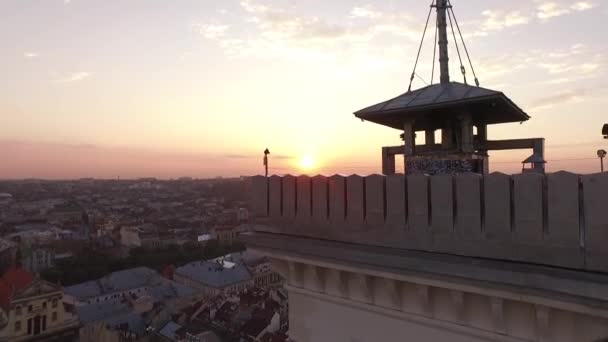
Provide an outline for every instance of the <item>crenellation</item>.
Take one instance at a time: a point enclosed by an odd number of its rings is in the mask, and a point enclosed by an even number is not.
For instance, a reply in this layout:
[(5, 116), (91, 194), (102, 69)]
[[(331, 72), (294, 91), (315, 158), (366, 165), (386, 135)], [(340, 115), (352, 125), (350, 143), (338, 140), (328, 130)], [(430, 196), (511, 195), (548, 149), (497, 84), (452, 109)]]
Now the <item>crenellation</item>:
[(608, 219), (607, 202), (606, 197), (608, 193), (608, 173), (582, 176), (583, 188), (585, 228), (585, 234), (586, 268), (593, 270), (608, 272), (608, 250), (606, 246), (608, 243)]
[(454, 226), (453, 224), (455, 214), (454, 209), (453, 176), (449, 175), (439, 175), (430, 178), (430, 206), (429, 210), (431, 214), (430, 227), (431, 227), (433, 242), (433, 250), (449, 253), (454, 252), (453, 233)]
[[(526, 173), (512, 176), (496, 173), (485, 176), (474, 174), (428, 176), (424, 175), (373, 175), (362, 177), (357, 175), (324, 177), (290, 176), (255, 177), (251, 179), (252, 198), (255, 216), (282, 232), (325, 239), (412, 250), (431, 251), (468, 256), (519, 261), (598, 271), (608, 271), (608, 254), (604, 247), (608, 238), (608, 220), (603, 199), (608, 191), (608, 175), (591, 175), (581, 176), (566, 172), (551, 174)], [(264, 198), (268, 204), (265, 209)]]
[(339, 175), (334, 175), (328, 178), (329, 200), (329, 217), (331, 225), (336, 229), (340, 228), (345, 221), (346, 215), (346, 181), (344, 177)]
[(328, 222), (329, 216), (329, 192), (328, 179), (323, 176), (318, 175), (312, 178), (312, 222), (316, 224), (323, 224)]
[(380, 175), (371, 175), (366, 177), (364, 182), (365, 186), (365, 222), (368, 227), (381, 227), (384, 225), (386, 212), (385, 205), (386, 201), (385, 196), (386, 191), (385, 184), (385, 177)]
[(297, 206), (296, 197), (296, 178), (291, 175), (285, 175), (282, 180), (282, 217), (285, 219), (294, 219), (296, 214), (296, 204)]
[(542, 258), (539, 247), (542, 247), (544, 228), (544, 186), (545, 176), (537, 173), (525, 173), (513, 176), (514, 220), (514, 227), (513, 236), (515, 241), (513, 258), (518, 261), (541, 262)]
[(361, 230), (365, 221), (365, 189), (364, 178), (358, 175), (351, 175), (346, 178), (346, 203), (347, 213), (346, 220), (348, 224), (348, 230)]
[(297, 187), (296, 195), (297, 197), (297, 210), (296, 214), (297, 222), (303, 224), (310, 223), (312, 214), (312, 187), (311, 178), (305, 175), (302, 175), (297, 177), (296, 183)]
[(269, 215), (271, 218), (278, 219), (282, 217), (282, 207), (283, 203), (282, 198), (282, 177), (274, 175), (269, 178)]

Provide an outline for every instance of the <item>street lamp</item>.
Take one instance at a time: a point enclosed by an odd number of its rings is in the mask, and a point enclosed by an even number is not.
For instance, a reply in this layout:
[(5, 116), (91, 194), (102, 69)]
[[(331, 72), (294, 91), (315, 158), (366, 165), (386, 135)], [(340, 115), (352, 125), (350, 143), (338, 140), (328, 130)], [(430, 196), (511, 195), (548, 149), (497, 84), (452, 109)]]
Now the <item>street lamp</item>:
[(265, 169), (265, 176), (268, 177), (268, 156), (270, 153), (270, 152), (267, 147), (264, 151), (264, 155), (263, 162)]
[(604, 170), (603, 158), (608, 154), (607, 153), (605, 150), (601, 149), (597, 151), (597, 155), (600, 159), (601, 165), (601, 171), (603, 174)]
[(602, 129), (602, 134), (604, 137), (604, 139), (608, 139), (608, 124), (604, 124), (603, 128)]

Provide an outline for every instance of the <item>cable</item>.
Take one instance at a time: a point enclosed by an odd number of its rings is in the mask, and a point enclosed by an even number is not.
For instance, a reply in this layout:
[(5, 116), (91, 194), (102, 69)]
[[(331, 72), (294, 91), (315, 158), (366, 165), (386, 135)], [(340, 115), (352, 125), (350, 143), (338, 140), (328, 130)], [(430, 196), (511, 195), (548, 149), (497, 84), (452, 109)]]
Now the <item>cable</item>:
[(436, 15), (435, 26), (435, 37), (433, 54), (432, 65), (431, 84), (433, 84), (434, 79), (434, 75), (436, 60), (436, 53), (438, 42), (437, 43), (438, 37), (438, 19)]
[(475, 82), (478, 88), (480, 84), (475, 72), (469, 53), (458, 23), (455, 14), (453, 10), (453, 6), (451, 4), (450, 0), (448, 0), (449, 8), (449, 10), (454, 18), (455, 23), (462, 41), (463, 46), (473, 74)]
[(423, 33), (422, 38), (417, 55), (413, 71), (410, 78), (410, 82), (408, 88), (408, 93), (411, 92), (411, 87), (414, 77), (415, 77), (415, 73), (420, 55), (425, 36), (428, 25), (430, 18), (433, 6), (434, 0), (432, 0), (431, 3), (425, 26)]
[[(449, 10), (448, 13), (448, 17), (455, 44), (456, 49), (460, 63), (460, 67), (462, 75), (464, 80), (464, 84), (467, 84), (466, 74), (466, 70), (464, 66), (463, 65), (461, 56), (458, 45), (458, 41), (455, 35), (455, 32), (452, 21), (452, 14)], [(447, 7), (451, 7), (451, 4), (450, 6)]]

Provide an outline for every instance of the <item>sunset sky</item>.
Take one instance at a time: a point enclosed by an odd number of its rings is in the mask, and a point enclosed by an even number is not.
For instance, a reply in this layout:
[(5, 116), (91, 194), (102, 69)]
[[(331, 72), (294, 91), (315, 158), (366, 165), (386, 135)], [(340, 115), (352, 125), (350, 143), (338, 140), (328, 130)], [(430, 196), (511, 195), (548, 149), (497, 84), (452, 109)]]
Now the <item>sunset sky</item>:
[[(399, 131), (355, 119), (352, 112), (405, 92), (431, 0), (0, 0), (0, 178), (151, 177), (192, 177), (235, 176), (262, 173), (262, 150), (270, 148), (271, 173), (380, 173), (380, 147), (400, 144)], [(502, 91), (533, 117), (524, 124), (498, 125), (489, 129), (489, 139), (545, 137), (549, 172), (562, 169), (578, 172), (598, 172), (597, 148), (608, 148), (600, 133), (608, 117), (608, 1), (451, 0), (482, 86)], [(492, 170), (516, 172), (529, 151), (492, 153)], [(429, 84), (433, 49), (431, 37), (424, 46), (418, 73)], [(455, 51), (451, 51), (451, 79), (461, 82)], [(425, 85), (421, 79), (416, 79), (414, 89)]]

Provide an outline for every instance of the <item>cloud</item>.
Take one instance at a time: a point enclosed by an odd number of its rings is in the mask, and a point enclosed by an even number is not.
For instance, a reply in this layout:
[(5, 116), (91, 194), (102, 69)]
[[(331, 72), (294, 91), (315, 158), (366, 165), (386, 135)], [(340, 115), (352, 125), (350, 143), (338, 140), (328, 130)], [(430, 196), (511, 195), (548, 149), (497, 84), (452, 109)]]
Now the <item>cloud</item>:
[(350, 17), (353, 18), (364, 18), (373, 19), (378, 18), (382, 16), (382, 13), (376, 10), (371, 6), (366, 6), (362, 7), (355, 7), (351, 10)]
[(232, 154), (228, 154), (224, 156), (229, 159), (245, 159), (252, 158), (254, 157), (250, 155)]
[(578, 89), (567, 90), (553, 95), (538, 98), (531, 103), (532, 111), (537, 111), (552, 108), (559, 105), (570, 103), (577, 103), (583, 101), (589, 92), (587, 89), (580, 88)]
[[(216, 42), (226, 55), (233, 58), (252, 57), (277, 59), (281, 58), (299, 61), (314, 61), (344, 65), (354, 63), (366, 70), (377, 70), (393, 63), (400, 63), (405, 57), (406, 49), (387, 48), (387, 42), (391, 39), (398, 40), (400, 48), (405, 44), (419, 42), (422, 30), (422, 23), (418, 20), (414, 21), (406, 12), (384, 12), (369, 6), (354, 7), (335, 20), (331, 20), (317, 16), (300, 13), (293, 7), (282, 7), (256, 0), (241, 0), (240, 4), (244, 23), (248, 26), (246, 35), (235, 31), (226, 31), (219, 37), (212, 35), (206, 37)], [(215, 22), (211, 22), (215, 25), (226, 26)]]
[(571, 4), (570, 6), (554, 2), (544, 2), (540, 4), (537, 8), (537, 17), (542, 20), (545, 21), (551, 18), (557, 17), (571, 13), (572, 11), (579, 12), (585, 11), (594, 8), (596, 5), (593, 3), (585, 1), (580, 1)]
[(228, 25), (205, 24), (194, 24), (195, 27), (199, 33), (203, 35), (206, 39), (215, 40), (224, 37), (229, 27)]
[(578, 11), (583, 11), (591, 9), (595, 7), (596, 7), (596, 5), (592, 3), (583, 1), (579, 2), (577, 2), (570, 6), (572, 7), (569, 7), (573, 10)]
[(295, 156), (287, 155), (276, 155), (271, 157), (274, 159), (279, 160), (289, 160), (297, 158)]
[(65, 78), (56, 80), (56, 82), (61, 83), (65, 83), (78, 81), (82, 80), (91, 76), (91, 74), (87, 72), (75, 72), (77, 73), (72, 73), (72, 74)]
[(39, 57), (39, 54), (36, 52), (25, 52), (24, 55), (25, 58), (34, 58)]
[(521, 15), (518, 11), (507, 12), (492, 10), (487, 10), (481, 13), (486, 19), (481, 25), (481, 29), (478, 35), (485, 35), (489, 32), (494, 31), (500, 31), (506, 28), (526, 24), (530, 21), (529, 17)]

